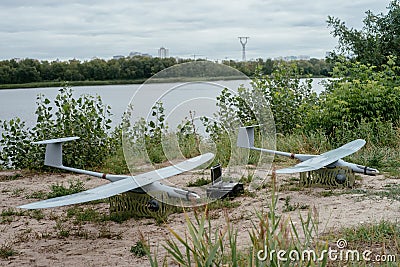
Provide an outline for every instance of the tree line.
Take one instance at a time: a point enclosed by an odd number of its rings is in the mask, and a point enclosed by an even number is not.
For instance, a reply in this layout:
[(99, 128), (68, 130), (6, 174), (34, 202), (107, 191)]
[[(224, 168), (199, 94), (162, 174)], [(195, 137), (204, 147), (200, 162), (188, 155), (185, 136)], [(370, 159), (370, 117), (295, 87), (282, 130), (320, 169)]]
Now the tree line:
[[(74, 59), (67, 61), (41, 61), (29, 58), (20, 60), (13, 59), (0, 61), (0, 84), (19, 84), (41, 82), (83, 81), (107, 81), (140, 80), (149, 78), (160, 71), (179, 63), (183, 63), (192, 61), (192, 59), (161, 58), (144, 56), (135, 56), (125, 58), (105, 60), (106, 59), (93, 59), (89, 61), (82, 61)], [(259, 59), (253, 61), (239, 62), (231, 60), (226, 60), (221, 63), (228, 65), (242, 72), (248, 76), (253, 77), (257, 69), (261, 69), (264, 74), (271, 74), (276, 66), (279, 60), (265, 59), (267, 60)], [(305, 75), (320, 76), (328, 76), (332, 69), (330, 64), (323, 59), (317, 59), (313, 58), (309, 60), (299, 60), (295, 62)]]

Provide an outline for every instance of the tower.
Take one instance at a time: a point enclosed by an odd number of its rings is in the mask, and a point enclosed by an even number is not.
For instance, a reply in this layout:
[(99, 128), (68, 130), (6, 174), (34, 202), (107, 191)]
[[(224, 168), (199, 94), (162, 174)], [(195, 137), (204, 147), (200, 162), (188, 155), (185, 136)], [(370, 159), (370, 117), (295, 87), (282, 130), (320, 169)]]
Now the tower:
[(168, 56), (169, 52), (168, 49), (167, 49), (163, 47), (162, 47), (158, 50), (158, 54), (159, 58), (163, 59), (168, 57), (169, 55)]
[(238, 37), (242, 46), (242, 61), (246, 61), (245, 49), (246, 43), (247, 45), (247, 40), (251, 37)]

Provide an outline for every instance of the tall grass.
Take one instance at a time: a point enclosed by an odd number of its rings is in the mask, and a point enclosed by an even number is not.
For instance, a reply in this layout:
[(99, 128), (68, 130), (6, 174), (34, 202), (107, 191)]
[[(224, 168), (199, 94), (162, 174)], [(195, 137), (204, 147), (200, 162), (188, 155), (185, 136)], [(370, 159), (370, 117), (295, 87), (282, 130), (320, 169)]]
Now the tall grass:
[[(283, 261), (278, 258), (277, 252), (282, 250), (287, 251), (297, 251), (300, 256), (303, 251), (313, 249), (317, 255), (321, 255), (321, 251), (327, 249), (327, 242), (317, 242), (318, 232), (318, 218), (315, 210), (310, 209), (306, 217), (300, 216), (301, 224), (300, 228), (289, 218), (285, 218), (276, 213), (277, 199), (275, 188), (275, 182), (273, 182), (273, 189), (269, 206), (268, 212), (255, 212), (255, 219), (252, 223), (252, 227), (249, 231), (249, 244), (241, 246), (238, 240), (238, 230), (229, 218), (229, 213), (225, 211), (225, 220), (222, 225), (213, 221), (208, 214), (207, 209), (201, 213), (194, 212), (194, 219), (185, 212), (185, 219), (187, 227), (185, 234), (181, 234), (169, 227), (171, 238), (167, 239), (164, 246), (170, 259), (181, 266), (300, 266), (304, 265), (311, 266), (327, 266), (327, 256), (321, 259), (305, 258), (300, 257), (296, 262), (289, 260)], [(149, 259), (151, 266), (158, 266), (157, 258), (148, 251)], [(163, 265), (167, 266), (168, 261), (164, 258)]]

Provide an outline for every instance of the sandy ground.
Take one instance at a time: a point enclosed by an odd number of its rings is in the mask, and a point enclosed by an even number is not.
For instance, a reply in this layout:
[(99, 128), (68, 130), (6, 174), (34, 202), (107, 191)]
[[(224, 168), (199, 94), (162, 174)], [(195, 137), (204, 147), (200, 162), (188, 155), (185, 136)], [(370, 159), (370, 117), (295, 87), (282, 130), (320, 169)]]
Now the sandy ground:
[[(26, 197), (40, 191), (48, 192), (51, 184), (62, 183), (67, 185), (68, 181), (78, 179), (83, 181), (86, 188), (91, 188), (108, 182), (103, 180), (75, 174), (45, 174), (25, 173), (2, 171), (0, 175), (0, 208), (3, 212), (0, 218), (0, 247), (10, 246), (18, 253), (6, 259), (0, 259), (0, 265), (5, 266), (149, 266), (148, 258), (144, 257), (136, 257), (130, 250), (142, 236), (150, 243), (152, 251), (158, 250), (158, 260), (163, 259), (166, 253), (162, 245), (170, 235), (168, 227), (183, 235), (186, 229), (184, 213), (171, 214), (165, 224), (158, 224), (152, 218), (132, 219), (119, 223), (110, 221), (93, 223), (74, 224), (74, 218), (67, 218), (67, 211), (70, 207), (55, 208), (42, 210), (44, 217), (40, 219), (31, 212), (21, 215), (5, 216), (4, 212), (17, 206), (35, 201)], [(277, 213), (292, 219), (295, 223), (299, 223), (299, 214), (306, 216), (308, 209), (299, 209), (285, 213), (285, 198), (290, 197), (290, 205), (315, 207), (318, 212), (319, 233), (327, 233), (342, 228), (361, 224), (378, 222), (382, 220), (398, 221), (400, 217), (400, 202), (387, 197), (378, 196), (372, 192), (386, 190), (389, 185), (400, 185), (400, 179), (390, 178), (380, 175), (375, 177), (359, 175), (356, 184), (356, 188), (366, 190), (372, 194), (344, 194), (344, 189), (306, 188), (299, 191), (285, 190), (279, 192)], [(265, 188), (257, 191), (255, 195), (247, 195), (238, 197), (233, 200), (241, 205), (228, 211), (229, 218), (238, 230), (238, 242), (242, 248), (250, 243), (248, 231), (256, 218), (255, 211), (268, 210), (271, 194), (271, 188)], [(213, 226), (223, 225), (225, 220), (224, 209), (210, 210)], [(292, 176), (278, 175), (277, 179), (284, 188), (297, 186)], [(84, 209), (91, 208), (104, 213), (108, 213), (108, 203), (79, 205)], [(62, 230), (70, 231), (69, 237), (62, 237)], [(18, 173), (22, 176), (15, 179), (8, 179)], [(194, 216), (191, 211), (188, 216)]]

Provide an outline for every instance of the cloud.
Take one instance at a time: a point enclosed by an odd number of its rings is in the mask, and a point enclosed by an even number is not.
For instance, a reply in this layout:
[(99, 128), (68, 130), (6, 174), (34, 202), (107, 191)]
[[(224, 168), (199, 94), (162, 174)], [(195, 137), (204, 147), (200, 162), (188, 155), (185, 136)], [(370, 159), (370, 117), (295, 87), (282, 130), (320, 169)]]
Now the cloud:
[(118, 54), (128, 55), (130, 51), (138, 51), (155, 55), (160, 45), (169, 48), (171, 56), (187, 57), (193, 54), (201, 54), (211, 59), (233, 58), (238, 60), (241, 56), (241, 46), (237, 36), (251, 36), (247, 46), (248, 58), (285, 56), (291, 54), (307, 54), (311, 56), (323, 57), (326, 51), (332, 50), (336, 43), (330, 34), (326, 24), (327, 15), (332, 15), (340, 18), (353, 27), (361, 27), (365, 11), (370, 9), (375, 13), (385, 12), (385, 7), (389, 4), (380, 1), (364, 0), (303, 1), (285, 0), (281, 1), (263, 0), (249, 0), (245, 2), (236, 0), (226, 1), (197, 0), (191, 1), (176, 0), (126, 1), (119, 0), (109, 1), (104, 0), (96, 1), (63, 1), (41, 0), (32, 1), (14, 0), (3, 0), (0, 4), (0, 37), (2, 41), (0, 52), (0, 59), (7, 59), (17, 57), (26, 57), (44, 59), (68, 59), (73, 58), (88, 59), (95, 56), (105, 58)]

